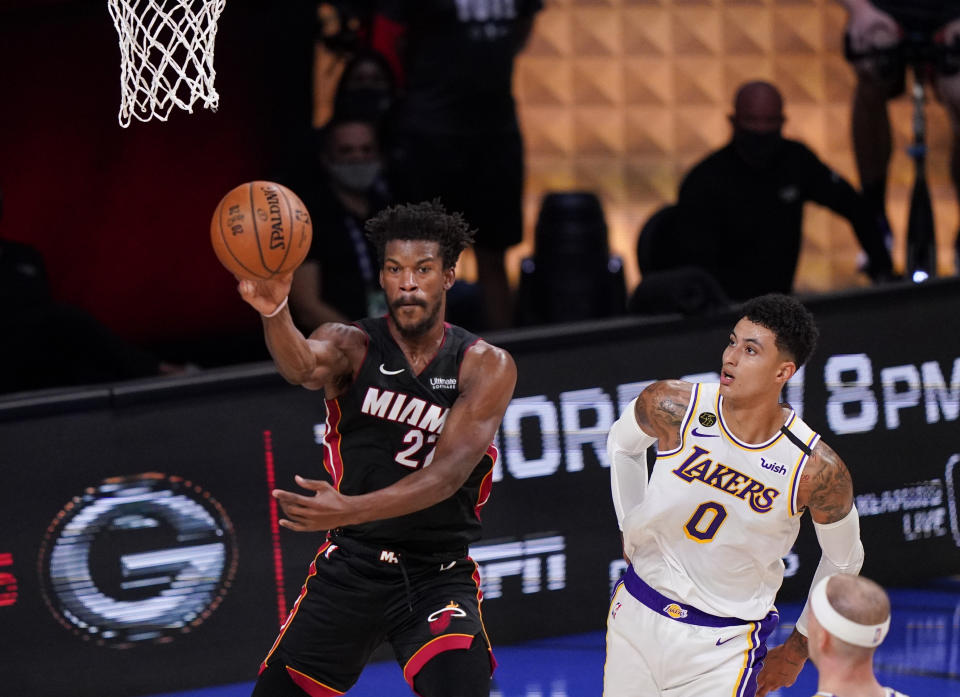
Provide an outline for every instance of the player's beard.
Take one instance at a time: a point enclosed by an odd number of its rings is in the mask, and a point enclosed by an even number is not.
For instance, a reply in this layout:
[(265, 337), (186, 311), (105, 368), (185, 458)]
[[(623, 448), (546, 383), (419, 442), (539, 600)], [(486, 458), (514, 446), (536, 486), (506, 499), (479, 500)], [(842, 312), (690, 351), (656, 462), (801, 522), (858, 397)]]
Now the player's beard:
[(438, 299), (432, 307), (425, 301), (416, 300), (414, 303), (424, 308), (426, 312), (423, 318), (418, 322), (406, 325), (402, 324), (397, 314), (396, 308), (403, 304), (410, 304), (398, 301), (389, 305), (388, 310), (390, 316), (395, 326), (403, 337), (409, 339), (416, 339), (426, 334), (436, 323), (439, 316), (442, 305), (442, 299)]

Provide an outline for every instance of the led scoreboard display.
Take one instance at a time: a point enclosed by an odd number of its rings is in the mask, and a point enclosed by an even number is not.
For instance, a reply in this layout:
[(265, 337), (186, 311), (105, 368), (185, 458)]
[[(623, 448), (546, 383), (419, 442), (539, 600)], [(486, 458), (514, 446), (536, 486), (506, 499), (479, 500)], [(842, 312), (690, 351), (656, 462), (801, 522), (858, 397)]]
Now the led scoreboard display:
[[(290, 387), (266, 364), (187, 377), (0, 400), (0, 461), (7, 476), (0, 509), (0, 679), (5, 694), (134, 696), (252, 679), (301, 585), (322, 535), (292, 533), (278, 527), (272, 487), (293, 488), (294, 473), (320, 479), (324, 409), (321, 394)], [(493, 492), (483, 512), (484, 538), (470, 549), (483, 577), (485, 619), (494, 644), (603, 628), (609, 592), (624, 568), (609, 491), (606, 433), (624, 406), (655, 378), (678, 377), (693, 381), (714, 379), (734, 314), (693, 321), (628, 319), (515, 333), (495, 338), (516, 357), (520, 379), (499, 433)], [(950, 278), (916, 287), (882, 289), (810, 301), (823, 335), (813, 359), (787, 386), (784, 396), (844, 459), (853, 476), (866, 556), (864, 573), (886, 584), (906, 584), (960, 570), (960, 281)], [(811, 526), (806, 522), (795, 547), (784, 559), (783, 599), (801, 599), (820, 557)]]

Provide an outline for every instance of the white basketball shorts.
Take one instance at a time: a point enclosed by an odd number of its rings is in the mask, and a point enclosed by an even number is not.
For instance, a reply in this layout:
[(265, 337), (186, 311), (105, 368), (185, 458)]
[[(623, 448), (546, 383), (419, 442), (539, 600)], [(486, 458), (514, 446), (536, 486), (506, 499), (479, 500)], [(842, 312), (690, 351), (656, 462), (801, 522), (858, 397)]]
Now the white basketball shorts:
[(604, 697), (756, 697), (757, 678), (766, 654), (766, 641), (780, 619), (775, 609), (760, 621), (752, 621), (714, 616), (664, 596), (643, 582), (630, 566), (618, 583), (613, 594), (607, 619), (606, 659), (604, 671)]

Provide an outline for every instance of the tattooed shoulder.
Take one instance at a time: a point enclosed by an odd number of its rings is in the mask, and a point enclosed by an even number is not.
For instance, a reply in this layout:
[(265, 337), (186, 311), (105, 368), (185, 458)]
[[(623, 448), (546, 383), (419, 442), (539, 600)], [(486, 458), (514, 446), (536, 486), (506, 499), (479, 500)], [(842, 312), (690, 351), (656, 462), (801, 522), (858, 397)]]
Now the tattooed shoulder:
[(809, 508), (815, 521), (822, 524), (836, 522), (848, 514), (853, 504), (853, 490), (851, 476), (845, 464), (835, 451), (821, 440), (815, 447), (812, 455), (804, 470), (800, 486), (801, 504)]
[(690, 384), (682, 381), (671, 380), (669, 381), (659, 381), (649, 386), (641, 393), (637, 408), (637, 415), (638, 421), (642, 427), (658, 434), (676, 432), (680, 425), (689, 404), (690, 396)]

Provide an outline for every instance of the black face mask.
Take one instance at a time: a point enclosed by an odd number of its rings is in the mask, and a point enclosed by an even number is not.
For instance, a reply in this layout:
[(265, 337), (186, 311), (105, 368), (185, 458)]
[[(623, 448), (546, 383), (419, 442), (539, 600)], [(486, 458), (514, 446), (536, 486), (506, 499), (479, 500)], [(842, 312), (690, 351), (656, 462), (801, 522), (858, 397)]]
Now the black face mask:
[(768, 131), (764, 132), (736, 129), (734, 133), (733, 142), (735, 149), (742, 159), (750, 166), (757, 169), (765, 169), (772, 163), (780, 151), (783, 144), (783, 137), (779, 131)]

